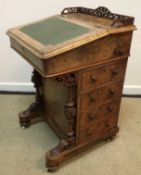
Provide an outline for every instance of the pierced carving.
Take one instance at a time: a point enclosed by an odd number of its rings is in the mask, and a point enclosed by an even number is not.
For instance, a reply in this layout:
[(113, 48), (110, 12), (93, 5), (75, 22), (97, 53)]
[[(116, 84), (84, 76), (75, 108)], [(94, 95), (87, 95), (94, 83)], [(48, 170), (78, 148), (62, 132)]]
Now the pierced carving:
[(27, 109), (19, 114), (20, 123), (21, 127), (26, 128), (30, 126), (33, 119), (35, 121), (36, 119), (40, 121), (40, 120), (44, 120), (43, 119), (40, 115), (40, 113), (43, 108), (43, 103), (42, 96), (40, 90), (41, 85), (42, 87), (42, 82), (40, 74), (36, 71), (34, 70), (33, 72), (32, 79), (31, 79), (34, 84), (34, 86), (36, 89), (36, 91), (35, 102), (31, 104), (28, 108), (29, 109)]
[(62, 85), (67, 86), (67, 87), (72, 86), (77, 84), (77, 77), (76, 73), (70, 73), (68, 74), (62, 75), (55, 78), (55, 80), (62, 84)]
[(133, 24), (134, 20), (134, 18), (126, 16), (115, 14), (111, 12), (108, 8), (100, 6), (101, 7), (99, 7), (95, 9), (86, 8), (82, 7), (77, 7), (65, 8), (62, 12), (61, 14), (64, 15), (66, 14), (79, 13), (90, 15), (97, 16), (95, 17), (100, 17), (114, 20), (114, 24), (113, 22), (112, 26), (120, 27), (118, 26), (124, 25), (128, 25)]

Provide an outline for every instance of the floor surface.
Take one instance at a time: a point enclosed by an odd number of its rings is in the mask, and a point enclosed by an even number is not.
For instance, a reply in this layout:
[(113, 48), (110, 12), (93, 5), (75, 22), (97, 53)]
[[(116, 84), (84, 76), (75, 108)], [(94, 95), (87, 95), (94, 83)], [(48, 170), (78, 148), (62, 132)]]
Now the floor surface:
[[(0, 174), (7, 175), (46, 175), (51, 173), (46, 172), (45, 163), (45, 155), (46, 151), (52, 148), (57, 145), (58, 139), (51, 129), (43, 122), (33, 125), (29, 129), (24, 129), (20, 128), (18, 121), (18, 112), (26, 108), (34, 99), (32, 95), (0, 95)], [(120, 113), (119, 122), (120, 131), (116, 138), (112, 142), (108, 143), (103, 142), (86, 151), (80, 155), (75, 157), (70, 160), (56, 172), (53, 174), (62, 175), (141, 175), (141, 98), (123, 98), (122, 101)]]

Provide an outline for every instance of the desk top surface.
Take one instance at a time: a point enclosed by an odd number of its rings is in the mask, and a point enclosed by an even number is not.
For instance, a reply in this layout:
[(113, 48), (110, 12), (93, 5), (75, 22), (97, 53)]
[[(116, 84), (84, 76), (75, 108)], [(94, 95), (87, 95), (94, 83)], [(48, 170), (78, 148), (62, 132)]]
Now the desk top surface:
[(54, 16), (29, 24), (11, 29), (8, 31), (8, 35), (22, 45), (27, 48), (37, 56), (42, 59), (46, 59), (57, 55), (93, 41), (103, 37), (114, 33), (118, 33), (130, 31), (135, 30), (135, 26), (133, 24), (133, 18), (131, 17), (124, 16), (111, 13), (107, 8), (101, 7), (94, 10), (85, 8), (75, 7), (77, 8), (68, 8), (64, 9), (61, 15)]
[(60, 19), (56, 17), (52, 18), (51, 18), (40, 21), (39, 22), (28, 25), (21, 28), (20, 30), (35, 40), (39, 42), (44, 45), (54, 45), (59, 44), (66, 41), (70, 40), (84, 34), (89, 32), (89, 28), (84, 27), (80, 25)]

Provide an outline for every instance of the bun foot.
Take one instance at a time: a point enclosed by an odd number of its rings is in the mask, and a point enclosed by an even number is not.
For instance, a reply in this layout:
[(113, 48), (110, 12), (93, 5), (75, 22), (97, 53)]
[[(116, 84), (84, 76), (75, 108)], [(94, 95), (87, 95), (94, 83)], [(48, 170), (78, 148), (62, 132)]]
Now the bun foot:
[(112, 136), (106, 139), (105, 138), (105, 142), (111, 142), (115, 137), (116, 136)]
[(105, 139), (104, 137), (105, 142), (109, 142), (113, 141), (116, 137), (117, 132), (118, 134), (119, 128), (118, 126), (116, 127), (111, 131), (110, 135), (105, 136)]
[(26, 123), (20, 123), (21, 128), (24, 129), (31, 127), (30, 126), (30, 124)]
[(21, 128), (25, 129), (26, 128), (30, 127), (31, 124), (30, 117), (27, 113), (28, 112), (24, 111), (20, 113), (19, 116), (19, 121)]
[(59, 164), (58, 166), (50, 167), (47, 168), (47, 172), (52, 172), (52, 173), (57, 171), (59, 167)]
[(46, 157), (46, 165), (48, 172), (52, 172), (56, 171), (59, 167), (59, 165), (63, 162), (65, 157), (64, 154), (68, 149), (68, 142), (65, 140), (60, 140), (59, 144), (54, 148), (51, 150), (47, 152)]

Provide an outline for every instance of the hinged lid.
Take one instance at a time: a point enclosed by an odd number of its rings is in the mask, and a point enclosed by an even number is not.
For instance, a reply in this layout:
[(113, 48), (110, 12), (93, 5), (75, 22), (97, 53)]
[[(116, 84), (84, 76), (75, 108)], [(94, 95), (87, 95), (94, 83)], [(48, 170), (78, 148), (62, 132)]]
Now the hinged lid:
[(37, 56), (42, 59), (47, 59), (67, 51), (85, 44), (111, 34), (124, 32), (131, 31), (136, 29), (133, 23), (135, 18), (131, 17), (125, 16), (112, 13), (105, 7), (100, 7), (96, 9), (91, 9), (80, 7), (74, 7), (70, 8), (66, 8), (62, 11), (61, 15), (58, 15), (48, 18), (29, 24), (11, 29), (6, 33), (20, 43), (22, 45), (31, 51)]

